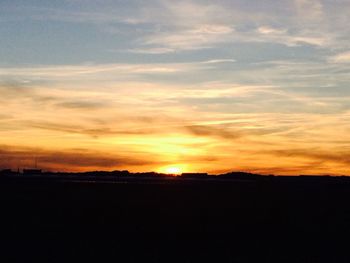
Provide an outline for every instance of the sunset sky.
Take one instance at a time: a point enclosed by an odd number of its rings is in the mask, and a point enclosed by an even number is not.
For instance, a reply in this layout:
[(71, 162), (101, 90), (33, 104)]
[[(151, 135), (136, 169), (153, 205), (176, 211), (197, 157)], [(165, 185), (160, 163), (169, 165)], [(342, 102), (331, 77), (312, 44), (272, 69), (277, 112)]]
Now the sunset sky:
[(175, 168), (183, 172), (203, 172), (218, 173), (238, 170), (268, 174), (350, 174), (350, 1), (346, 0), (220, 0), (216, 1), (126, 0), (49, 0), (0, 0), (0, 168), (32, 168), (37, 157), (39, 169), (57, 171), (120, 170), (165, 172)]

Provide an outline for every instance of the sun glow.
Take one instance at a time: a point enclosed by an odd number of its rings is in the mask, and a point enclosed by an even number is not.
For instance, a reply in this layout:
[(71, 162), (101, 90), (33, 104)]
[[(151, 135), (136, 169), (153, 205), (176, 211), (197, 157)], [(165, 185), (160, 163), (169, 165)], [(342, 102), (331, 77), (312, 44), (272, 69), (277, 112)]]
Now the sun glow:
[(167, 167), (164, 169), (165, 173), (169, 174), (178, 175), (182, 173), (182, 171), (180, 167), (173, 166), (171, 167)]

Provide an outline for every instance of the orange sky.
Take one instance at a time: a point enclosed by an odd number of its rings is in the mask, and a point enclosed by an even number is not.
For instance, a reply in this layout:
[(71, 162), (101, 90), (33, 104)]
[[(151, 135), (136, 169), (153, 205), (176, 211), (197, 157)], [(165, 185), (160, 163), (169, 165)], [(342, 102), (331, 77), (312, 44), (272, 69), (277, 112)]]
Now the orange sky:
[[(40, 168), (47, 170), (77, 171), (127, 169), (131, 171), (154, 171), (165, 172), (168, 167), (180, 167), (182, 171), (203, 171), (215, 173), (238, 170), (263, 173), (292, 174), (322, 174), (326, 173), (339, 174), (347, 173), (349, 165), (349, 151), (343, 144), (348, 140), (349, 114), (283, 113), (276, 112), (256, 113), (222, 112), (217, 112), (215, 104), (204, 107), (178, 102), (178, 98), (190, 91), (182, 87), (182, 91), (177, 91), (176, 87), (151, 84), (128, 83), (122, 90), (118, 86), (105, 88), (101, 85), (97, 90), (92, 82), (91, 88), (86, 86), (72, 90), (64, 84), (48, 88), (37, 86), (25, 88), (4, 85), (0, 88), (2, 103), (6, 102), (6, 107), (2, 108), (0, 137), (1, 155), (0, 165), (4, 168), (10, 166), (14, 169), (33, 166), (36, 157)], [(235, 87), (217, 84), (218, 88), (209, 91), (198, 87), (194, 92), (199, 96), (207, 97), (233, 93), (235, 97), (244, 97), (262, 87), (257, 86)], [(175, 89), (174, 93), (164, 92), (168, 89)]]

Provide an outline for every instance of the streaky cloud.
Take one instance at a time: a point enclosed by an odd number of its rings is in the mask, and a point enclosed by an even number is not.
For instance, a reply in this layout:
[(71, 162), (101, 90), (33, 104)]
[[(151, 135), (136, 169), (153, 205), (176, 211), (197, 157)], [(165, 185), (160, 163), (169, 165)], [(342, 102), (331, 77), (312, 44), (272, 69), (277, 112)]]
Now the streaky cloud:
[(17, 167), (26, 168), (33, 167), (35, 158), (36, 159), (41, 168), (47, 170), (82, 171), (80, 170), (99, 169), (117, 169), (118, 167), (135, 166), (140, 166), (152, 164), (153, 160), (142, 160), (135, 158), (130, 158), (130, 156), (125, 156), (113, 154), (108, 154), (90, 150), (73, 150), (59, 151), (36, 148), (21, 147), (17, 146), (1, 145), (0, 154), (1, 159), (0, 164), (1, 168), (9, 168), (17, 169)]

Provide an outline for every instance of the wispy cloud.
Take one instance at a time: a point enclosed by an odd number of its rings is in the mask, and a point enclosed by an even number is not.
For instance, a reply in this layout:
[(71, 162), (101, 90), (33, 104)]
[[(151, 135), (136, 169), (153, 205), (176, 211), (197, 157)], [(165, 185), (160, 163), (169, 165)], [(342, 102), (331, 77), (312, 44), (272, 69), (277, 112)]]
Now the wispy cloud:
[(335, 63), (350, 63), (350, 51), (345, 52), (341, 53), (340, 53), (334, 56), (330, 57), (329, 61)]
[(217, 136), (226, 139), (237, 139), (241, 137), (241, 135), (237, 132), (233, 131), (229, 131), (223, 128), (210, 126), (208, 125), (190, 125), (192, 126), (187, 126), (185, 127), (188, 131), (194, 135), (199, 136)]
[(128, 49), (127, 51), (132, 53), (147, 54), (163, 54), (175, 52), (175, 49), (168, 47), (148, 47), (150, 48), (145, 47), (144, 48), (140, 48)]
[(234, 59), (212, 59), (214, 60), (209, 60), (201, 62), (204, 64), (209, 64), (224, 63), (233, 63), (237, 61)]
[(306, 158), (314, 161), (318, 161), (318, 165), (321, 166), (324, 164), (330, 164), (335, 163), (344, 166), (348, 166), (350, 163), (350, 155), (349, 151), (345, 150), (338, 149), (331, 151), (327, 151), (315, 148), (313, 149), (296, 149), (276, 150), (269, 153), (275, 156), (281, 156), (293, 158), (293, 157), (302, 158)]
[(86, 171), (100, 169), (107, 169), (111, 170), (116, 169), (122, 169), (126, 167), (149, 165), (153, 163), (153, 161), (144, 159), (130, 158), (130, 156), (117, 156), (116, 154), (110, 155), (105, 153), (90, 151), (92, 150), (78, 150), (56, 151), (44, 149), (13, 146), (1, 145), (0, 156), (0, 168), (10, 168), (14, 169), (21, 168), (29, 168), (34, 166), (34, 160), (36, 159), (40, 167), (45, 170), (54, 171)]
[[(232, 27), (224, 25), (212, 25), (201, 25), (190, 28), (176, 29), (169, 32), (164, 32), (155, 34), (148, 37), (144, 40), (146, 45), (151, 46), (158, 46), (165, 50), (191, 50), (207, 48), (212, 48), (215, 44), (227, 42), (228, 38), (230, 38), (231, 34), (234, 30)], [(153, 49), (151, 47), (151, 52)]]
[(130, 74), (151, 74), (174, 73), (181, 71), (187, 71), (194, 69), (194, 65), (189, 63), (165, 63), (161, 64), (157, 63), (143, 64), (134, 64), (126, 63), (124, 64), (109, 64), (87, 65), (72, 65), (54, 66), (56, 65), (48, 66), (20, 67), (14, 68), (8, 67), (4, 68), (0, 68), (0, 76), (11, 76), (39, 78), (57, 78), (72, 77), (76, 76), (81, 77), (85, 75), (108, 74), (106, 73)]

